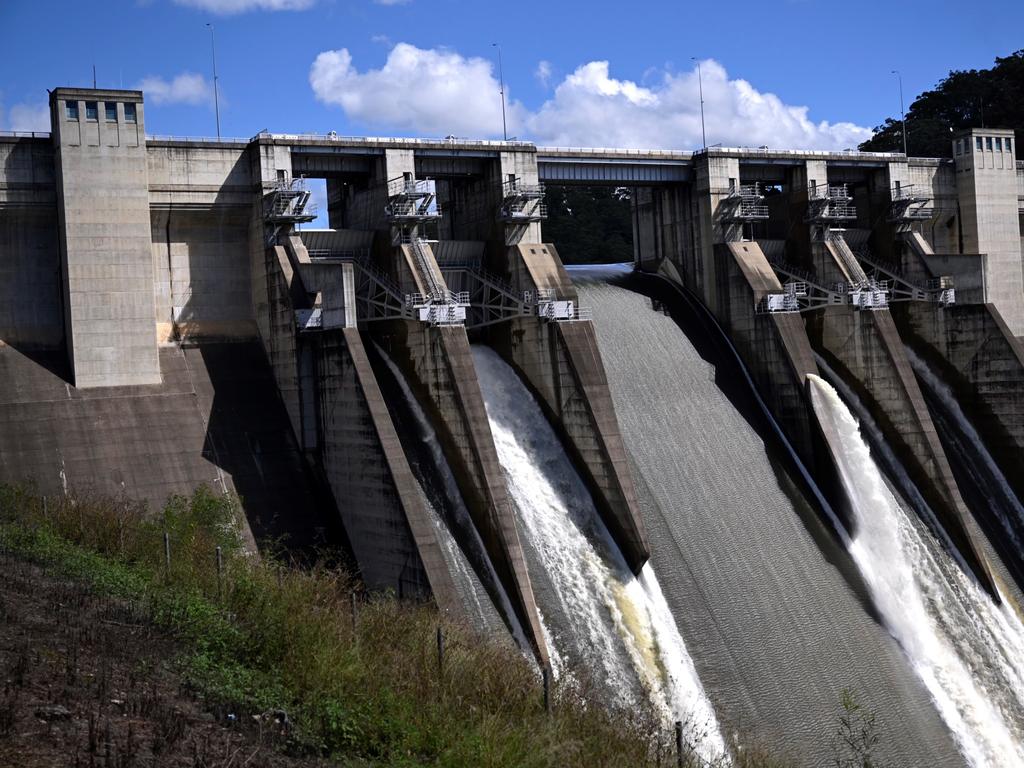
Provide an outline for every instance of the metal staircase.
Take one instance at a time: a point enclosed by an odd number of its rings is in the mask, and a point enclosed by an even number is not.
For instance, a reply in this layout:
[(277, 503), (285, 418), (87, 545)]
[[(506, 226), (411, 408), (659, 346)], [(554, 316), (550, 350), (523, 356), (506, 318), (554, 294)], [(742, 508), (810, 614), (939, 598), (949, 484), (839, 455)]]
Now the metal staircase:
[(741, 185), (732, 189), (727, 197), (722, 201), (723, 211), (723, 220), (730, 222), (750, 222), (767, 220), (769, 216), (769, 210), (762, 192), (760, 183)]
[(913, 185), (902, 186), (898, 184), (890, 190), (891, 200), (888, 215), (888, 220), (893, 223), (909, 225), (915, 221), (929, 220), (934, 215), (934, 208), (928, 204), (932, 202), (932, 195), (924, 190)]
[(507, 223), (519, 224), (530, 223), (540, 221), (547, 217), (547, 207), (544, 201), (545, 189), (543, 184), (526, 184), (514, 177), (504, 182), (502, 186), (502, 201), (499, 208), (499, 219)]
[(304, 178), (294, 179), (285, 178), (263, 183), (263, 216), (266, 227), (266, 241), (268, 246), (275, 244), (280, 231), (293, 228), (296, 223), (307, 223), (317, 219), (317, 206), (310, 202), (311, 192), (306, 188)]
[(390, 181), (387, 185), (387, 202), (385, 206), (385, 216), (391, 222), (401, 225), (415, 224), (436, 221), (442, 216), (438, 205), (435, 182), (429, 179), (423, 180), (416, 180), (410, 172)]
[(466, 311), (470, 304), (468, 292), (452, 293), (446, 286), (435, 271), (433, 258), (422, 239), (413, 237), (409, 245), (416, 264), (417, 271), (425, 283), (427, 294), (414, 293), (405, 295), (405, 305), (407, 310), (413, 317), (432, 325), (452, 325), (465, 323)]
[(808, 185), (808, 206), (805, 221), (819, 223), (847, 221), (856, 219), (856, 209), (846, 184), (837, 185), (819, 184)]

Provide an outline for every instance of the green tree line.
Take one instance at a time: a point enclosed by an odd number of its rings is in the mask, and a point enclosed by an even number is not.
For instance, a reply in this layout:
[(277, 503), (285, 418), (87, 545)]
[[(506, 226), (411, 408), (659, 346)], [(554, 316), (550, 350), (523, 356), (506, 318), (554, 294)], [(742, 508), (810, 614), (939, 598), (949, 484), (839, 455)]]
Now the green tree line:
[[(1024, 48), (1006, 57), (996, 58), (993, 68), (977, 70), (953, 70), (931, 90), (926, 91), (915, 98), (906, 113), (908, 155), (922, 157), (950, 157), (952, 153), (951, 135), (959, 129), (972, 127), (1013, 128), (1018, 142), (1024, 139)], [(902, 122), (897, 118), (888, 119), (874, 130), (874, 135), (859, 146), (862, 151), (903, 151)]]

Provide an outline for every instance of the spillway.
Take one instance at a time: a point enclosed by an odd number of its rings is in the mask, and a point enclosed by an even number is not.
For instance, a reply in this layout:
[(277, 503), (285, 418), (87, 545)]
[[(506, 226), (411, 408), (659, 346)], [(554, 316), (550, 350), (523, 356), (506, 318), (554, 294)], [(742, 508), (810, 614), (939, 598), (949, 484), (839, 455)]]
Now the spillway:
[(795, 765), (818, 766), (833, 763), (833, 738), (843, 689), (848, 689), (877, 717), (880, 742), (878, 756), (888, 764), (904, 766), (957, 766), (965, 763), (927, 690), (872, 607), (871, 593), (833, 532), (805, 500), (776, 449), (741, 382), (744, 375), (673, 289), (659, 278), (629, 274), (627, 269), (572, 270), (583, 304), (592, 306), (599, 344), (652, 546), (652, 559), (670, 607), (727, 737), (791, 758)]
[(856, 529), (850, 549), (887, 627), (903, 648), (915, 672), (925, 684), (968, 761), (974, 767), (1007, 768), (1024, 765), (1024, 625), (1005, 601), (998, 607), (900, 503), (887, 486), (860, 431), (860, 426), (836, 391), (820, 378), (812, 377), (811, 390), (815, 411), (824, 426), (851, 504)]
[(635, 577), (602, 521), (585, 486), (539, 406), (513, 370), (492, 349), (476, 345), (474, 359), (495, 444), (517, 516), (538, 605), (548, 629), (553, 661), (563, 676), (617, 705), (628, 707), (646, 697), (666, 721), (682, 720), (687, 724), (699, 754), (711, 759), (725, 752), (716, 718), (665, 600), (651, 563)]
[(467, 621), (473, 626), (495, 637), (504, 638), (511, 636), (522, 650), (530, 647), (506, 593), (499, 580), (466, 506), (453, 473), (440, 445), (433, 427), (397, 366), (384, 350), (374, 346), (379, 382), (390, 394), (389, 405), (400, 439), (435, 529), (449, 571), (452, 575)]
[[(918, 355), (908, 349), (907, 354), (927, 400), (961, 489), (965, 497), (1007, 569), (1016, 581), (1017, 589), (1024, 587), (1024, 506), (986, 446), (984, 440), (964, 413), (950, 388)], [(1019, 600), (1019, 591), (1015, 596)]]

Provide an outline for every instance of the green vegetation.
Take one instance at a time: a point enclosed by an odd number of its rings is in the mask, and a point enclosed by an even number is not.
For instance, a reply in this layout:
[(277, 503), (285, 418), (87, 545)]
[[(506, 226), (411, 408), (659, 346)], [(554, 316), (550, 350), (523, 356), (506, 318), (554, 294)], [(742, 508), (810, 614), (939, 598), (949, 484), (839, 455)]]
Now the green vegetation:
[[(991, 69), (953, 71), (933, 89), (918, 96), (909, 107), (906, 114), (908, 150), (909, 155), (923, 157), (951, 157), (951, 132), (961, 128), (976, 127), (1014, 128), (1017, 142), (1024, 140), (1024, 49), (1003, 58), (997, 58)], [(902, 127), (899, 119), (888, 118), (883, 125), (877, 127), (872, 138), (861, 144), (860, 149), (870, 151), (902, 151)]]
[[(246, 553), (241, 544), (237, 503), (202, 487), (189, 498), (173, 497), (159, 516), (145, 518), (143, 507), (111, 499), (65, 498), (43, 500), (25, 489), (0, 486), (0, 547), (63, 578), (87, 582), (98, 593), (130, 603), (174, 637), (182, 652), (176, 663), (187, 682), (213, 708), (245, 716), (283, 709), (290, 727), (285, 749), (295, 754), (327, 756), (346, 766), (635, 766), (675, 764), (673, 740), (648, 713), (616, 714), (585, 703), (581, 690), (555, 687), (551, 714), (544, 711), (539, 675), (515, 649), (483, 640), (457, 623), (441, 620), (433, 606), (405, 603), (388, 596), (359, 600), (354, 622), (351, 597), (358, 586), (344, 573), (324, 566), (297, 568)], [(436, 633), (440, 625), (446, 638), (443, 668), (438, 663)], [(740, 759), (739, 766), (772, 766), (770, 761), (753, 756)], [(216, 547), (222, 551), (222, 579), (218, 579)], [(170, 545), (170, 568), (166, 566), (164, 532)]]
[[(24, 488), (0, 485), (0, 550), (40, 566), (60, 579), (87, 584), (94, 592), (123, 603), (174, 638), (182, 653), (173, 661), (184, 682), (214, 711), (234, 713), (238, 719), (271, 713), (288, 725), (280, 747), (292, 755), (326, 757), (344, 766), (486, 766), (492, 768), (635, 766), (676, 766), (675, 737), (649, 711), (613, 712), (589, 703), (583, 687), (553, 687), (551, 713), (544, 710), (541, 681), (533, 665), (512, 647), (481, 639), (468, 628), (441, 618), (434, 607), (383, 596), (355, 600), (359, 587), (346, 573), (322, 564), (295, 568), (279, 558), (253, 556), (242, 547), (238, 501), (201, 487), (190, 497), (172, 497), (158, 516), (148, 515), (144, 505), (103, 498), (65, 497), (43, 499)], [(833, 742), (836, 768), (882, 768), (874, 755), (878, 744), (874, 716), (845, 691)], [(744, 747), (731, 759), (733, 768), (782, 768), (787, 764)], [(697, 757), (698, 742), (683, 743), (686, 768), (713, 768)], [(445, 636), (443, 664), (438, 663), (437, 628)], [(218, 576), (216, 548), (220, 547), (222, 567)]]
[(549, 218), (543, 223), (544, 240), (555, 245), (564, 264), (613, 263), (633, 261), (633, 240), (630, 190), (626, 188), (563, 186), (548, 185), (546, 197)]

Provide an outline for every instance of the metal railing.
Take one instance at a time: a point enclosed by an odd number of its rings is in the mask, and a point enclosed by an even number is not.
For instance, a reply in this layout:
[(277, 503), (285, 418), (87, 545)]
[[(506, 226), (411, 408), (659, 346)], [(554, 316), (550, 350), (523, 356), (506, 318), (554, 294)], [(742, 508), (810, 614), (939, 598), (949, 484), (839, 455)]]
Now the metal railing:
[(51, 138), (51, 132), (47, 131), (9, 131), (5, 130), (0, 132), (0, 137), (27, 138)]
[(311, 259), (329, 259), (347, 261), (361, 262), (369, 258), (370, 254), (370, 248), (356, 248), (352, 249), (307, 249), (307, 253)]
[(421, 138), (397, 137), (344, 136), (332, 131), (324, 133), (275, 133), (267, 131), (261, 131), (251, 138), (250, 142), (264, 138), (273, 140), (296, 141), (334, 141), (342, 143), (375, 144), (395, 144), (411, 146), (427, 146), (434, 147), (441, 146), (503, 148), (535, 148), (534, 142), (517, 140), (478, 140), (454, 137), (425, 137)]
[(521, 200), (514, 203), (502, 206), (500, 212), (500, 216), (504, 219), (516, 220), (514, 219), (534, 220), (547, 218), (548, 210), (546, 202), (531, 200)]
[(545, 186), (543, 183), (527, 184), (523, 183), (519, 178), (506, 180), (502, 185), (503, 195), (507, 197), (537, 198), (542, 197), (545, 193)]
[(300, 203), (300, 198), (297, 194), (296, 196), (282, 196), (275, 199), (269, 208), (269, 215), (276, 218), (281, 217), (297, 216), (301, 218), (308, 217), (316, 218), (318, 206), (315, 202), (311, 202), (307, 200)]
[(247, 144), (251, 142), (252, 138), (234, 137), (187, 136), (175, 135), (147, 134), (144, 139), (148, 142), (152, 141), (157, 142), (194, 142), (211, 143), (232, 144), (243, 143)]
[(924, 201), (932, 198), (932, 193), (929, 191), (922, 191), (914, 185), (902, 185), (891, 189), (891, 199), (894, 201)]
[(387, 195), (390, 197), (402, 196), (415, 197), (421, 197), (435, 194), (434, 184), (432, 179), (423, 179), (407, 178), (403, 176), (387, 181)]
[(454, 292), (445, 289), (441, 289), (436, 293), (428, 294), (418, 293), (410, 293), (405, 295), (405, 302), (408, 307), (413, 307), (424, 306), (430, 304), (449, 304), (465, 306), (470, 304), (469, 291), (464, 291)]

